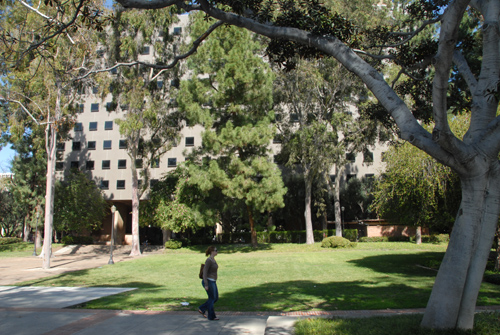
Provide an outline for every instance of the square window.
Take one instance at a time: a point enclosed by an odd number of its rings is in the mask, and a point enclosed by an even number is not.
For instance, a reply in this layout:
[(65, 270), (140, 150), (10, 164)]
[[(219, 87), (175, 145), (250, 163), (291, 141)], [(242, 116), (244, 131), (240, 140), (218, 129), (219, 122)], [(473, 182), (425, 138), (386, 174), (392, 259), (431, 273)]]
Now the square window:
[(106, 105), (106, 111), (109, 112), (113, 111), (115, 110), (117, 106), (116, 103), (111, 102), (107, 102)]
[(144, 46), (141, 52), (141, 55), (149, 55), (150, 53), (150, 46)]
[(96, 122), (89, 122), (89, 131), (97, 131), (98, 123)]
[(112, 147), (112, 141), (110, 140), (104, 140), (103, 143), (103, 149), (108, 150), (110, 150)]
[(181, 35), (182, 31), (182, 27), (174, 27), (173, 31), (173, 35)]
[(124, 110), (128, 110), (128, 104), (123, 104), (121, 105), (120, 106), (121, 110), (126, 111)]
[(151, 163), (151, 168), (159, 168), (160, 166), (160, 159), (158, 158), (156, 158), (152, 160)]
[(110, 169), (110, 160), (103, 160), (102, 163), (102, 169), (105, 170)]
[(79, 167), (79, 162), (77, 161), (71, 161), (70, 164), (70, 168), (73, 169), (78, 169)]
[(97, 103), (92, 103), (91, 106), (91, 112), (99, 112), (99, 104)]
[(109, 71), (111, 74), (117, 74), (118, 73), (118, 69), (115, 67), (113, 68)]
[(99, 87), (98, 86), (94, 86), (92, 89), (92, 93), (95, 94), (97, 94), (99, 91)]
[(142, 168), (143, 166), (143, 160), (141, 159), (136, 159), (135, 163), (135, 167), (138, 168)]
[(108, 188), (109, 190), (109, 181), (107, 180), (101, 180), (100, 184), (100, 188), (103, 189), (107, 190)]
[(177, 159), (175, 158), (168, 158), (168, 167), (176, 167), (177, 163)]
[(373, 163), (374, 159), (373, 157), (373, 153), (367, 150), (363, 152), (364, 162), (365, 163)]
[(104, 125), (105, 130), (112, 130), (113, 128), (113, 121), (105, 121), (105, 127)]
[(86, 164), (86, 170), (94, 170), (94, 161), (87, 161)]
[(127, 141), (125, 140), (119, 140), (119, 149), (126, 149), (127, 147)]
[(125, 180), (117, 180), (116, 188), (119, 189), (125, 189)]
[(76, 123), (74, 127), (74, 131), (82, 131), (83, 129), (83, 127), (82, 123)]
[(79, 104), (78, 107), (78, 111), (79, 113), (83, 113), (84, 111), (84, 104)]
[(348, 174), (346, 178), (346, 182), (348, 182), (352, 179), (358, 178), (357, 177), (357, 175), (355, 174)]
[(346, 160), (350, 162), (355, 162), (356, 155), (355, 154), (351, 152), (352, 153), (346, 153)]
[(65, 149), (65, 143), (63, 142), (59, 142), (61, 143), (57, 143), (56, 147), (57, 151), (64, 151)]
[(156, 184), (158, 183), (158, 179), (151, 179), (150, 182), (150, 187), (152, 187)]
[(81, 142), (77, 141), (74, 141), (72, 144), (72, 149), (73, 151), (77, 151), (81, 150)]
[(162, 89), (163, 87), (163, 81), (159, 80), (156, 82), (156, 85), (158, 89)]
[(194, 137), (186, 137), (185, 140), (185, 146), (188, 147), (194, 146)]
[(290, 116), (290, 117), (291, 122), (295, 122), (293, 123), (299, 122), (299, 115), (296, 113), (292, 113)]
[(280, 135), (276, 135), (273, 139), (273, 143), (278, 144), (278, 143), (282, 143), (282, 139), (283, 135), (279, 134)]
[(96, 141), (88, 141), (87, 144), (87, 149), (90, 150), (96, 150)]
[(60, 171), (64, 170), (64, 162), (56, 162), (56, 166), (55, 167), (56, 171)]
[(126, 167), (126, 160), (118, 160), (118, 169), (125, 169)]

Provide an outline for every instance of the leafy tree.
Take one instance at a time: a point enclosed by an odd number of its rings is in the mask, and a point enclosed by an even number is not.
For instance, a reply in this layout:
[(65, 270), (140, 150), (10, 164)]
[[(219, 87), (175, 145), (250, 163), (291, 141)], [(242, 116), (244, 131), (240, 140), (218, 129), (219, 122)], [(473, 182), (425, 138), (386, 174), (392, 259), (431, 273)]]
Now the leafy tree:
[[(103, 44), (108, 46), (108, 68), (115, 68), (116, 73), (101, 79), (102, 94), (113, 93), (113, 107), (124, 112), (124, 117), (114, 121), (119, 125), (121, 135), (126, 139), (132, 177), (132, 245), (131, 256), (140, 255), (139, 222), (139, 200), (148, 189), (150, 178), (150, 169), (159, 166), (160, 159), (173, 145), (178, 138), (181, 126), (179, 114), (174, 111), (173, 106), (166, 102), (176, 89), (175, 86), (163, 84), (173, 81), (180, 76), (179, 71), (154, 70), (137, 62), (142, 54), (151, 54), (157, 62), (164, 62), (174, 57), (175, 51), (173, 44), (175, 37), (169, 34), (168, 28), (177, 17), (168, 10), (158, 11), (150, 11), (124, 10), (119, 6), (115, 12), (116, 18), (112, 26), (112, 33), (102, 33)], [(142, 176), (142, 185), (138, 183)], [(135, 65), (124, 66), (131, 63)]]
[[(388, 220), (406, 225), (426, 226), (434, 227), (438, 230), (450, 231), (460, 204), (460, 186), (458, 176), (448, 167), (437, 162), (428, 155), (406, 142), (395, 143), (385, 154), (386, 164), (386, 170), (383, 176), (376, 184), (375, 198), (373, 206), (379, 215)], [(464, 136), (470, 121), (470, 115), (465, 114), (451, 117), (450, 126), (453, 132), (459, 137)]]
[(340, 192), (341, 204), (347, 214), (344, 219), (347, 220), (358, 220), (375, 218), (375, 214), (370, 207), (373, 201), (374, 197), (373, 198), (374, 181), (372, 177), (366, 177), (366, 176), (360, 179), (356, 178), (352, 178), (348, 180)]
[(64, 180), (56, 182), (55, 190), (54, 211), (54, 227), (59, 231), (66, 234), (73, 234), (77, 235), (86, 232), (91, 232), (100, 228), (103, 219), (109, 211), (109, 207), (100, 188), (82, 172), (73, 168)]
[[(203, 147), (193, 155), (187, 165), (189, 178), (188, 184), (197, 185), (203, 193), (215, 188), (219, 189), (225, 197), (236, 203), (245, 203), (251, 231), (253, 246), (257, 245), (254, 217), (256, 212), (269, 212), (283, 206), (283, 195), (286, 191), (283, 185), (280, 172), (276, 165), (270, 161), (268, 146), (274, 135), (274, 130), (271, 124), (272, 84), (273, 76), (269, 67), (258, 54), (262, 51), (261, 43), (247, 31), (230, 27), (224, 27), (218, 29), (188, 61), (193, 74), (189, 80), (181, 82), (181, 90), (178, 97), (179, 108), (187, 113), (191, 120), (204, 124), (205, 130), (202, 136)], [(201, 16), (197, 16), (191, 27), (193, 37), (205, 30), (208, 24)], [(214, 159), (199, 159), (207, 155)]]
[[(61, 3), (57, 1), (52, 4), (40, 3), (36, 8), (23, 1), (10, 2), (6, 1), (1, 4), (4, 15), (1, 21), (3, 43), (1, 43), (2, 64), (12, 65), (1, 73), (2, 91), (2, 100), (8, 103), (7, 109), (10, 113), (7, 123), (2, 124), (2, 133), (8, 133), (13, 143), (22, 138), (26, 131), (40, 135), (45, 127), (45, 141), (40, 137), (33, 141), (38, 150), (45, 147), (47, 162), (44, 229), (43, 268), (50, 268), (50, 259), (53, 228), (53, 208), (55, 173), (56, 145), (59, 136), (65, 133), (72, 124), (77, 92), (74, 80), (78, 75), (78, 69), (89, 61), (95, 40), (88, 29), (71, 30), (73, 37), (67, 29), (75, 23), (83, 4), (75, 8), (73, 3)], [(58, 34), (52, 30), (51, 25), (60, 26), (55, 30), (65, 33), (59, 38), (51, 38)], [(71, 20), (64, 24), (65, 14), (78, 12)], [(31, 41), (26, 41), (26, 36), (31, 36)], [(46, 41), (39, 45), (38, 40)]]
[[(292, 70), (281, 74), (276, 82), (277, 109), (281, 111), (278, 125), (280, 142), (282, 142), (281, 156), (289, 167), (299, 164), (305, 183), (305, 202), (306, 244), (314, 244), (312, 224), (312, 192), (314, 180), (317, 185), (326, 184), (322, 181), (330, 182), (329, 171), (335, 166), (339, 166), (338, 171), (346, 162), (344, 153), (348, 150), (355, 152), (354, 147), (349, 143), (347, 135), (351, 132), (355, 133), (355, 126), (349, 113), (349, 101), (344, 97), (361, 93), (362, 89), (352, 76), (342, 69), (336, 61), (330, 58), (314, 61), (296, 60), (296, 67)], [(336, 195), (336, 210), (338, 236), (341, 234), (340, 223), (340, 207)]]
[[(272, 54), (280, 56), (284, 63), (297, 53), (311, 57), (323, 54), (331, 55), (362, 80), (377, 99), (381, 108), (373, 109), (374, 115), (384, 116), (398, 128), (400, 137), (454, 170), (459, 175), (462, 191), (462, 199), (447, 251), (437, 276), (422, 323), (423, 327), (472, 329), (476, 301), (500, 213), (500, 195), (496, 186), (500, 181), (498, 154), (500, 150), (497, 83), (500, 69), (496, 64), (500, 61), (500, 39), (494, 26), (498, 25), (500, 1), (463, 0), (449, 1), (420, 0), (395, 4), (409, 13), (411, 19), (399, 24), (381, 26), (369, 31), (361, 31), (343, 17), (330, 12), (317, 1), (298, 2), (292, 1), (277, 2), (259, 1), (244, 2), (231, 0), (217, 1), (201, 0), (196, 2), (135, 0), (116, 0), (125, 7), (144, 8), (158, 8), (176, 5), (186, 11), (201, 10), (209, 16), (271, 38)], [(448, 111), (462, 111), (464, 106), (471, 109), (471, 121), (467, 134), (461, 139), (451, 132), (448, 120)], [(378, 70), (382, 59), (393, 62), (402, 69), (401, 74), (413, 79), (426, 79), (421, 81), (412, 81), (396, 88)], [(434, 119), (435, 123), (432, 133), (423, 128), (416, 118)], [(427, 34), (426, 38), (412, 43), (420, 34)], [(430, 26), (437, 27), (435, 34), (428, 34)]]

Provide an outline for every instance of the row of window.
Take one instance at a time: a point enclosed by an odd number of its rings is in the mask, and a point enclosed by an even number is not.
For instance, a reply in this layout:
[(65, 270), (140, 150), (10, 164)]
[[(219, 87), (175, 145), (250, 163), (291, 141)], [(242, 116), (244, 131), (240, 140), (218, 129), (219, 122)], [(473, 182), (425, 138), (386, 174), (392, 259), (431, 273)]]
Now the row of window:
[[(72, 151), (80, 151), (82, 148), (82, 142), (78, 141), (72, 141)], [(96, 150), (97, 141), (87, 141), (86, 150)], [(194, 137), (185, 137), (185, 146), (190, 147), (194, 146)], [(112, 140), (103, 140), (103, 149), (108, 150), (112, 149)], [(119, 140), (119, 149), (127, 149), (127, 140)], [(65, 151), (65, 143), (57, 143), (57, 151)]]
[[(98, 129), (98, 122), (89, 122), (89, 125), (88, 130), (91, 131), (97, 131)], [(113, 130), (113, 121), (105, 121), (104, 124), (104, 130)], [(83, 131), (83, 123), (76, 123), (74, 129), (75, 133), (77, 131)]]
[[(126, 186), (125, 180), (117, 180), (116, 183), (116, 188), (117, 190), (121, 190), (125, 189), (125, 184)], [(100, 183), (99, 187), (104, 190), (109, 190), (109, 180), (102, 180)], [(151, 179), (149, 185), (151, 187), (155, 185), (158, 181), (157, 179)], [(142, 180), (138, 180), (138, 187), (141, 187), (143, 182)]]
[[(117, 169), (127, 169), (127, 159), (119, 159), (117, 162)], [(101, 165), (101, 170), (107, 170), (111, 169), (111, 160), (102, 160)], [(177, 158), (167, 158), (167, 167), (172, 168), (177, 167)], [(95, 161), (91, 160), (85, 161), (85, 170), (95, 170)], [(76, 169), (80, 168), (80, 161), (70, 161), (70, 169)], [(158, 158), (151, 162), (151, 168), (160, 168), (160, 159)], [(64, 171), (64, 162), (60, 162), (56, 162), (56, 171)], [(142, 159), (137, 159), (135, 163), (135, 168), (143, 168), (143, 163)]]

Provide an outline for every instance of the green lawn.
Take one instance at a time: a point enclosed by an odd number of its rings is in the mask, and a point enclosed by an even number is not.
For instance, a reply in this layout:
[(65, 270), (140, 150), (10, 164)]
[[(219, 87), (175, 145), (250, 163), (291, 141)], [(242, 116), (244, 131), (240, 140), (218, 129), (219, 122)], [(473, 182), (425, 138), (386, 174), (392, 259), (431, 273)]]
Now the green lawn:
[[(425, 307), (437, 272), (427, 267), (437, 265), (443, 256), (447, 245), (426, 244), (418, 246), (412, 243), (359, 243), (355, 249), (322, 249), (320, 245), (274, 244), (260, 245), (257, 251), (248, 246), (220, 245), (218, 254), (220, 299), (217, 305), (217, 311), (296, 311), (370, 309)], [(122, 309), (182, 310), (195, 310), (207, 297), (198, 278), (199, 265), (205, 260), (202, 246), (169, 251), (162, 255), (155, 255), (94, 269), (70, 273), (24, 283), (19, 285), (138, 287), (138, 290), (89, 302), (85, 308)], [(477, 305), (500, 305), (500, 287), (484, 282)], [(191, 306), (180, 306), (183, 301), (189, 302)]]
[(422, 319), (422, 315), (413, 315), (382, 317), (375, 317), (364, 319), (329, 319), (319, 318), (302, 320), (296, 323), (295, 331), (294, 335), (368, 335), (452, 335), (496, 335), (500, 334), (500, 313), (480, 313), (475, 316), (475, 322), (473, 331), (445, 330), (435, 330), (423, 329), (419, 326)]

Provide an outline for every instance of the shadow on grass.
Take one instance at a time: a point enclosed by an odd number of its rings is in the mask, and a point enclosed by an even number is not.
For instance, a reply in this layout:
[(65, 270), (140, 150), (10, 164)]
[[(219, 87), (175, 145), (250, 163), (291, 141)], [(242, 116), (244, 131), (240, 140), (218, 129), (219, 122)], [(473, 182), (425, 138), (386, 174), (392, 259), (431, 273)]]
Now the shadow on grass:
[(407, 254), (394, 254), (369, 256), (359, 259), (351, 260), (347, 262), (359, 267), (368, 268), (379, 273), (392, 274), (396, 274), (411, 277), (419, 276), (430, 277), (434, 277), (437, 272), (437, 267), (434, 268), (435, 265), (439, 266), (444, 256), (444, 252), (421, 252), (423, 253)]

